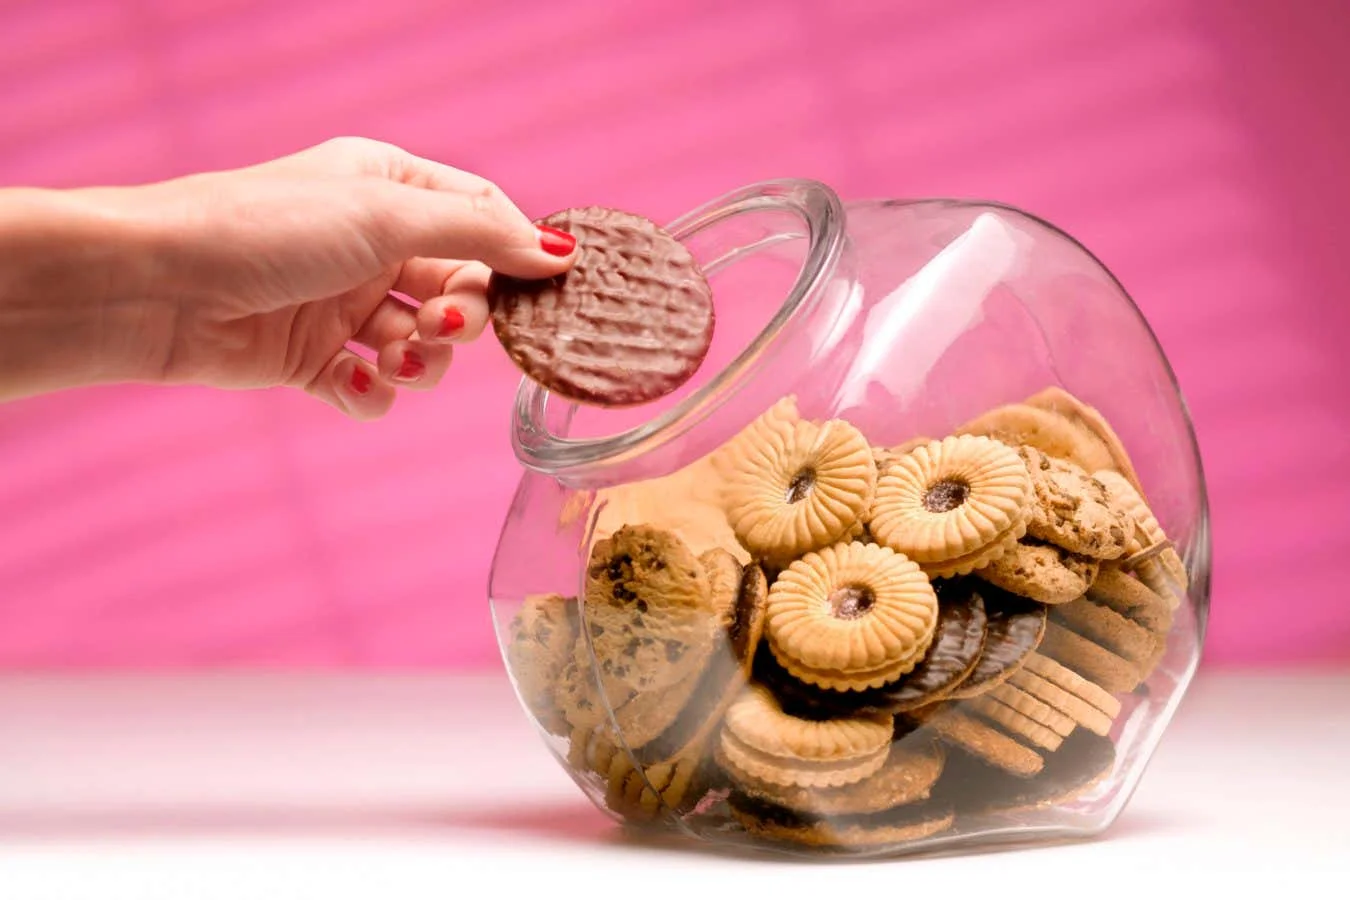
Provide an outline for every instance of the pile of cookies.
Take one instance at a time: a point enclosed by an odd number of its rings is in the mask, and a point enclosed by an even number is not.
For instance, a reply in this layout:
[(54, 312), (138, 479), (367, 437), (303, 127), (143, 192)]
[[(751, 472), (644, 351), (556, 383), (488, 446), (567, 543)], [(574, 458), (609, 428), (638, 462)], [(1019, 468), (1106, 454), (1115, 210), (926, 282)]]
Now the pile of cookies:
[(942, 438), (918, 437), (896, 447), (878, 447), (848, 421), (805, 419), (791, 396), (775, 404), (715, 454), (668, 479), (615, 488), (594, 499), (582, 594), (530, 596), (512, 623), (506, 655), (520, 695), (544, 729), (567, 740), (569, 763), (620, 817), (634, 821), (694, 815), (733, 820), (754, 836), (822, 848), (864, 850), (911, 841), (961, 826), (962, 817), (1013, 812), (1068, 800), (1109, 774), (1116, 760), (1111, 736), (1123, 695), (1135, 690), (1161, 662), (1175, 611), (1188, 592), (1186, 568), (1151, 512), (1122, 444), (1098, 412), (1056, 387), (992, 410)]

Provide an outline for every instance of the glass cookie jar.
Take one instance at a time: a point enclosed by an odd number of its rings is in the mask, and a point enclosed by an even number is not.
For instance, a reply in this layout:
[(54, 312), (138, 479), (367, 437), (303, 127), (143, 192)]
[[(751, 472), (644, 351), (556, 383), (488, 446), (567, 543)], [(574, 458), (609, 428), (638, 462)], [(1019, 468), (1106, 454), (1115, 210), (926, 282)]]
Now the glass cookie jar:
[(519, 699), (553, 754), (597, 807), (627, 825), (796, 854), (886, 855), (1002, 840), (1044, 840), (1100, 833), (1121, 813), (1196, 669), (1207, 615), (1210, 548), (1204, 480), (1191, 426), (1173, 374), (1152, 333), (1122, 286), (1086, 249), (1050, 224), (1008, 206), (941, 200), (843, 203), (827, 186), (804, 180), (758, 183), (705, 205), (668, 227), (697, 257), (714, 290), (717, 324), (711, 352), (694, 380), (660, 403), (621, 411), (572, 406), (524, 380), (514, 408), (514, 449), (525, 470), (500, 536), (489, 587), (496, 630)]

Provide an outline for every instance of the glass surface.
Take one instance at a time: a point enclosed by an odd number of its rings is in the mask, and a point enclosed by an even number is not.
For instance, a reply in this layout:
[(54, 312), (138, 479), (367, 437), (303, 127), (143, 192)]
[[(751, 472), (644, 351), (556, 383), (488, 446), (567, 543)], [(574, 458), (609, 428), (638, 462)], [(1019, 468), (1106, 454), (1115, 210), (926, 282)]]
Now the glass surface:
[(1203, 475), (1188, 415), (1168, 363), (1133, 302), (1105, 267), (1061, 230), (1013, 208), (943, 200), (843, 203), (823, 184), (792, 181), (757, 184), (701, 208), (670, 227), (703, 264), (715, 292), (717, 331), (709, 358), (691, 384), (656, 406), (617, 412), (571, 406), (523, 381), (513, 427), (524, 474), (501, 534), (489, 589), (498, 638), (523, 707), (558, 760), (599, 808), (627, 824), (797, 854), (894, 854), (1003, 840), (1042, 840), (1098, 833), (1120, 814), (1196, 668), (1208, 606), (1210, 548)]

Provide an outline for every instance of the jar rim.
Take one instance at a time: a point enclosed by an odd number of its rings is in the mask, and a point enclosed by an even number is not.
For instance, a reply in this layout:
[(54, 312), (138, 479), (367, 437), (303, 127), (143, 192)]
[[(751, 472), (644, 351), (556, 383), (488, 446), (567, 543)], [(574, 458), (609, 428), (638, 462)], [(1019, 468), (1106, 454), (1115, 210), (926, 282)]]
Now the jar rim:
[[(680, 242), (733, 216), (774, 211), (794, 214), (805, 228), (806, 250), (798, 274), (779, 308), (749, 344), (717, 374), (678, 403), (649, 420), (619, 433), (596, 438), (566, 438), (558, 435), (546, 424), (550, 392), (529, 378), (522, 378), (517, 390), (512, 419), (512, 445), (518, 461), (528, 470), (554, 477), (615, 465), (651, 451), (680, 435), (712, 413), (735, 384), (749, 377), (765, 363), (768, 349), (791, 319), (813, 307), (836, 268), (845, 240), (845, 210), (839, 196), (825, 183), (808, 179), (777, 179), (754, 183), (707, 202), (673, 221), (665, 229)], [(719, 260), (706, 267), (715, 272)]]

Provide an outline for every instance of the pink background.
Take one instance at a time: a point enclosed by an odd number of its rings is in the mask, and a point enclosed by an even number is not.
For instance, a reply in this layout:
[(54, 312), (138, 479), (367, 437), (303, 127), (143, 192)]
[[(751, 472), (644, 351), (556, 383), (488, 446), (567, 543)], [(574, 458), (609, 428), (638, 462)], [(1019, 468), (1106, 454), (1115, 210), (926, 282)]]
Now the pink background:
[[(951, 2), (540, 2), (165, 0), (0, 0), (0, 183), (57, 185), (136, 181), (256, 161), (346, 132), (381, 138), (494, 178), (533, 215), (580, 203), (615, 204), (665, 220), (726, 190), (767, 177), (808, 176), (831, 183), (843, 196), (986, 196), (1025, 206), (1068, 229), (1105, 258), (1135, 295), (1173, 361), (1193, 412), (1210, 480), (1216, 549), (1210, 663), (1350, 660), (1350, 604), (1340, 568), (1350, 550), (1350, 268), (1347, 264), (1350, 5), (1336, 0)], [(487, 565), (517, 474), (506, 431), (516, 375), (490, 339), (461, 353), (455, 379), (435, 395), (405, 397), (381, 424), (355, 425), (298, 394), (98, 389), (0, 407), (0, 664), (13, 667), (230, 665), (497, 666), (484, 597)]]

